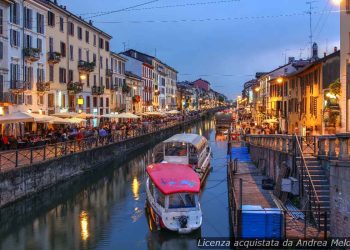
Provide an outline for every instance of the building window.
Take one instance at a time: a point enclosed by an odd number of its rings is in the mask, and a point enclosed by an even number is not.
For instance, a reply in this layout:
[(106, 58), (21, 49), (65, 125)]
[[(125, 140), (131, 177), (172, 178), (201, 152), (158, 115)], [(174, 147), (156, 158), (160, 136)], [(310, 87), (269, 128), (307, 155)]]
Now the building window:
[(18, 31), (14, 30), (11, 29), (10, 35), (11, 34), (10, 40), (11, 46), (15, 46), (16, 47), (20, 46), (20, 33)]
[(49, 81), (54, 82), (54, 66), (53, 65), (49, 65)]
[(100, 56), (100, 67), (102, 70), (103, 66), (103, 58), (104, 57)]
[(103, 107), (104, 106), (103, 97), (100, 97), (100, 107)]
[(53, 12), (49, 11), (48, 11), (48, 17), (47, 15), (48, 21), (48, 25), (54, 27), (55, 25), (55, 14)]
[(34, 12), (30, 9), (26, 7), (24, 9), (24, 27), (31, 30), (32, 28), (32, 22), (33, 18), (32, 13)]
[(79, 61), (82, 60), (82, 50), (80, 47), (78, 50), (78, 59)]
[(74, 36), (74, 24), (72, 22), (68, 22), (67, 24), (68, 28), (68, 34), (72, 36)]
[(60, 45), (60, 52), (62, 57), (66, 57), (66, 46), (64, 42), (61, 42)]
[(48, 106), (49, 108), (53, 108), (54, 106), (54, 94), (50, 93), (49, 95), (48, 93)]
[(86, 99), (86, 107), (89, 108), (90, 108), (90, 104), (91, 106), (90, 101), (90, 96), (87, 96)]
[(43, 95), (39, 95), (37, 98), (37, 104), (40, 105), (44, 105), (44, 96)]
[(110, 84), (109, 79), (110, 78), (106, 77), (106, 89), (110, 89)]
[(99, 40), (99, 48), (102, 49), (104, 48), (104, 41), (101, 37)]
[(60, 83), (64, 83), (68, 82), (66, 80), (66, 69), (64, 68), (59, 68), (59, 81)]
[(85, 32), (85, 39), (86, 43), (89, 43), (89, 32), (87, 29)]
[(4, 59), (3, 58), (3, 42), (0, 42), (0, 60)]
[(94, 52), (93, 57), (93, 61), (96, 65), (96, 54)]
[(86, 61), (89, 62), (90, 62), (89, 51), (90, 50), (86, 50)]
[(109, 51), (109, 42), (107, 41), (105, 41), (105, 50), (108, 51)]
[(37, 32), (41, 34), (44, 34), (44, 15), (37, 13)]
[(0, 34), (3, 35), (4, 20), (3, 19), (3, 9), (0, 9)]
[(97, 106), (97, 97), (93, 97), (93, 107), (96, 108)]
[(43, 51), (42, 48), (42, 39), (38, 38), (37, 39), (37, 47), (41, 53)]
[(94, 85), (95, 86), (96, 86), (97, 80), (97, 78), (95, 74), (94, 77), (94, 83), (93, 81)]
[(87, 87), (90, 87), (90, 75), (88, 74), (87, 73), (86, 78)]
[(64, 21), (63, 17), (60, 17), (60, 31), (63, 32), (64, 32)]
[(31, 36), (26, 34), (25, 36), (25, 40), (24, 43), (25, 41), (24, 46), (26, 48), (32, 48), (32, 37)]
[(74, 77), (73, 76), (74, 73), (73, 70), (69, 70), (68, 75), (68, 82), (73, 82), (74, 78), (73, 80)]
[(74, 59), (74, 49), (73, 45), (70, 45), (70, 52), (69, 50), (70, 54), (70, 60), (73, 61)]
[(93, 36), (93, 46), (96, 46), (96, 38), (97, 40), (95, 33)]
[(37, 68), (37, 82), (45, 82), (45, 74), (44, 69), (40, 68)]
[(81, 40), (82, 40), (82, 28), (80, 27), (77, 28), (78, 39)]
[(53, 44), (54, 42), (52, 37), (49, 37), (49, 52), (53, 52)]
[(19, 24), (20, 16), (20, 8), (19, 3), (15, 2), (11, 4), (10, 9), (10, 22), (15, 24)]
[(106, 107), (109, 107), (109, 98), (106, 98)]
[(103, 77), (100, 77), (100, 86), (104, 86), (103, 81)]

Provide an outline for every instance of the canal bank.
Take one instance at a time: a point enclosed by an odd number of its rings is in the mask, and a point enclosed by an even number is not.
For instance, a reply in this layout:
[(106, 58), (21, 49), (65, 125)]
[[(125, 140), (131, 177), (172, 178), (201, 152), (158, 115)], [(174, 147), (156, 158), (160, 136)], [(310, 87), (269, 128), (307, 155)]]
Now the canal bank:
[(145, 189), (145, 168), (152, 160), (153, 146), (138, 150), (130, 155), (126, 162), (113, 162), (96, 171), (92, 171), (84, 175), (75, 177), (66, 182), (52, 187), (32, 197), (1, 209), (0, 242), (0, 249), (156, 249), (181, 246), (181, 249), (196, 249), (197, 237), (230, 237), (228, 214), (226, 175), (226, 141), (216, 140), (215, 125), (212, 118), (190, 125), (185, 132), (202, 134), (208, 139), (213, 152), (212, 164), (213, 168), (201, 193), (200, 200), (203, 213), (203, 224), (201, 230), (193, 235), (179, 235), (164, 231), (151, 230), (148, 223), (148, 218), (144, 208), (146, 198)]
[[(106, 165), (117, 159), (125, 159), (132, 152), (161, 141), (174, 134), (182, 131), (187, 127), (202, 118), (215, 113), (217, 109), (206, 111), (204, 116), (198, 116), (167, 126), (162, 129), (153, 129), (152, 131), (116, 142), (115, 138), (102, 140), (99, 137), (92, 141), (85, 140), (83, 144), (77, 144), (74, 140), (74, 144), (68, 149), (67, 143), (63, 146), (64, 150), (56, 145), (51, 148), (52, 157), (49, 157), (48, 147), (28, 151), (24, 150), (17, 150), (13, 152), (16, 161), (16, 166), (18, 161), (18, 155), (23, 155), (23, 159), (30, 159), (29, 165), (19, 167), (15, 167), (0, 173), (0, 207), (3, 207), (27, 196), (32, 195), (52, 186), (67, 180), (73, 177)], [(33, 164), (33, 155), (39, 155), (40, 160)]]

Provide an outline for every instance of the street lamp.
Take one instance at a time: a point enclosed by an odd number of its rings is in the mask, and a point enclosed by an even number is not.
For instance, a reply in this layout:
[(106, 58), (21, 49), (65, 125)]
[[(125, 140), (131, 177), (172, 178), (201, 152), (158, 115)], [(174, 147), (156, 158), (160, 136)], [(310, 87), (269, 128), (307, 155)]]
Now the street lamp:
[(260, 87), (256, 87), (255, 90), (255, 92), (259, 92), (260, 91)]
[(338, 5), (340, 5), (342, 1), (343, 0), (332, 0), (333, 4)]
[(278, 77), (277, 79), (277, 83), (282, 83), (283, 82), (283, 78), (282, 77)]

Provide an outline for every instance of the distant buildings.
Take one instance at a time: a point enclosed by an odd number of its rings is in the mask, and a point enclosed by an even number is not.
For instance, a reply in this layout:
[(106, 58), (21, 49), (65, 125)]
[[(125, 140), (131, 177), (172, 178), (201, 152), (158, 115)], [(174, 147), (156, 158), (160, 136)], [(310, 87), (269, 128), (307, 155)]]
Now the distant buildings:
[(266, 125), (275, 126), (278, 132), (291, 134), (298, 133), (305, 135), (310, 135), (331, 134), (337, 132), (340, 127), (340, 119), (339, 96), (337, 88), (340, 76), (340, 52), (336, 47), (332, 54), (319, 58), (316, 43), (313, 46), (313, 55), (310, 60), (297, 60), (290, 58), (287, 64), (277, 68), (268, 73), (259, 74), (257, 78), (245, 83), (242, 93), (242, 97), (239, 101), (240, 113), (240, 119), (259, 127)]

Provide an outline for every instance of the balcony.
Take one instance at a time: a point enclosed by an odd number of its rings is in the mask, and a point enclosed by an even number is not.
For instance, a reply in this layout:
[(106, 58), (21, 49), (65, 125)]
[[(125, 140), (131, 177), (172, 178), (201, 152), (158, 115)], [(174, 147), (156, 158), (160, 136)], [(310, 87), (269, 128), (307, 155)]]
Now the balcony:
[(83, 91), (83, 84), (79, 82), (71, 82), (67, 84), (67, 90), (69, 93), (70, 94), (77, 94)]
[(37, 91), (40, 92), (45, 92), (50, 91), (50, 82), (37, 82)]
[(18, 80), (12, 80), (10, 83), (10, 88), (11, 92), (22, 92), (27, 90), (31, 90), (32, 88), (31, 83), (26, 81)]
[(113, 74), (113, 70), (111, 69), (106, 69), (106, 76), (112, 76)]
[(24, 56), (26, 60), (33, 62), (38, 61), (40, 58), (40, 50), (37, 48), (24, 48), (23, 51)]
[(7, 92), (0, 92), (0, 103), (12, 103), (14, 102), (13, 95), (11, 93)]
[(48, 52), (48, 63), (55, 64), (59, 63), (61, 59), (61, 54), (58, 52)]
[(104, 90), (105, 90), (104, 86), (93, 86), (92, 89), (92, 95), (100, 95), (104, 94)]
[(93, 72), (95, 68), (95, 66), (96, 66), (94, 62), (90, 62), (92, 63), (86, 61), (80, 60), (78, 63), (78, 70), (81, 72), (90, 73), (88, 72)]
[(117, 84), (113, 84), (112, 86), (112, 90), (117, 91), (119, 91), (119, 85)]

